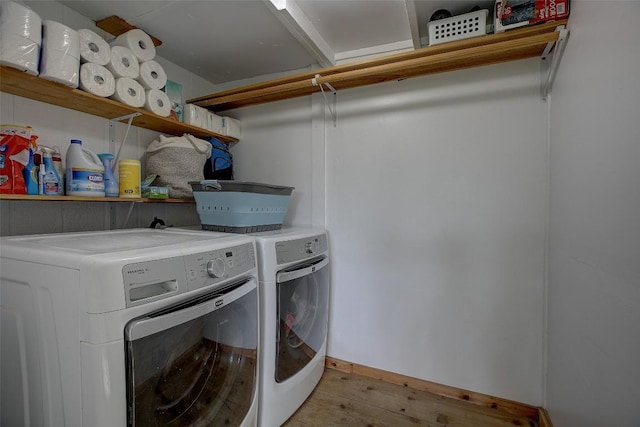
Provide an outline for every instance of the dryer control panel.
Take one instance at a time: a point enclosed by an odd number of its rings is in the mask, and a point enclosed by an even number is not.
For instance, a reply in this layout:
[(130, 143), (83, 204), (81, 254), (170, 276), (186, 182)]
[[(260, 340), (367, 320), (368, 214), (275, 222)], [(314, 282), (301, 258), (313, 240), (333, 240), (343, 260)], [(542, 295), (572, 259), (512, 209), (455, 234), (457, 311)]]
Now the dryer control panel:
[(251, 272), (256, 266), (254, 245), (250, 243), (193, 254), (129, 264), (122, 268), (125, 289), (126, 305), (128, 307), (207, 287), (213, 290), (226, 282)]
[(275, 244), (277, 263), (282, 264), (306, 259), (328, 251), (327, 235), (323, 234), (318, 236), (278, 242)]

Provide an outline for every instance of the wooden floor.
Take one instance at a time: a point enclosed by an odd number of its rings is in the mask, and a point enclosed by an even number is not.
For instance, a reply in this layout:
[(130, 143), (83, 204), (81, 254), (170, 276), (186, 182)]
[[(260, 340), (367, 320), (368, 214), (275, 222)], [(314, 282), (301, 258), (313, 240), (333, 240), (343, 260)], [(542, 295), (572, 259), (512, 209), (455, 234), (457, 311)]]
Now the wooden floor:
[(516, 426), (539, 427), (536, 420), (477, 405), (463, 401), (347, 372), (327, 368), (318, 386), (299, 410), (285, 423), (283, 427), (328, 426), (395, 427), (410, 426), (453, 427), (511, 427)]

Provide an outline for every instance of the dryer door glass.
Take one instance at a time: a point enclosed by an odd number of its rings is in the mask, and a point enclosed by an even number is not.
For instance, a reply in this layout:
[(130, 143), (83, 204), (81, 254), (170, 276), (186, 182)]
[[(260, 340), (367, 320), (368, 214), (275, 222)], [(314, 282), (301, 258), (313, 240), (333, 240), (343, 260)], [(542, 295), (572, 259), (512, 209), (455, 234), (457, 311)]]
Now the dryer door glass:
[(127, 350), (127, 371), (128, 425), (133, 426), (215, 426), (219, 425), (240, 426), (249, 411), (255, 396), (258, 333), (257, 289), (255, 279), (237, 285), (222, 293), (217, 291), (129, 322), (125, 330)]
[(277, 382), (282, 382), (293, 376), (305, 367), (315, 356), (325, 342), (327, 331), (328, 301), (329, 291), (329, 279), (328, 258), (319, 258), (308, 264), (300, 265), (278, 273), (277, 288), (277, 310), (278, 326), (276, 340), (276, 363), (275, 378)]

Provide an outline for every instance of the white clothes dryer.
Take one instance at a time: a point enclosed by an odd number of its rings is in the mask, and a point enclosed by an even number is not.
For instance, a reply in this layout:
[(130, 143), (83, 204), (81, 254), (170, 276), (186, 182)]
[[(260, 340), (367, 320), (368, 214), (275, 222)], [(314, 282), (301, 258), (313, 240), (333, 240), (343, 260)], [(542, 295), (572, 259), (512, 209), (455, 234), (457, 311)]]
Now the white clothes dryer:
[(1, 334), (0, 424), (8, 426), (82, 426), (211, 425), (256, 426), (258, 410), (258, 367), (259, 325), (256, 249), (253, 238), (240, 235), (136, 229), (112, 231), (5, 237), (1, 238), (0, 282)]
[(330, 284), (328, 239), (326, 231), (322, 229), (296, 228), (284, 228), (280, 230), (251, 234), (256, 240), (259, 264), (260, 310), (261, 314), (260, 333), (261, 353), (259, 359), (260, 372), (259, 425), (263, 427), (274, 427), (282, 425), (303, 403), (317, 385), (324, 372), (326, 349)]

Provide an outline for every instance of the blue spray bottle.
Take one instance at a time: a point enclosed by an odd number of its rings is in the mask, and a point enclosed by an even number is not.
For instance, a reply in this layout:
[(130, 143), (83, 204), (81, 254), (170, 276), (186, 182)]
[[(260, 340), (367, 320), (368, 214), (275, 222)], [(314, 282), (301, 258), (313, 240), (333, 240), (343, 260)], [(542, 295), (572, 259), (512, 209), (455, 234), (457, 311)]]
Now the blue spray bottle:
[(37, 136), (33, 135), (31, 137), (31, 143), (29, 151), (29, 158), (28, 162), (23, 169), (22, 172), (25, 183), (26, 193), (30, 195), (35, 195), (39, 194), (38, 181), (38, 169), (34, 162), (34, 151), (37, 146)]
[(105, 169), (104, 174), (105, 196), (108, 197), (119, 197), (119, 185), (113, 174), (112, 167), (111, 163), (114, 158), (114, 155), (109, 153), (102, 153), (97, 155), (103, 164)]
[(42, 190), (42, 194), (47, 195), (59, 195), (60, 178), (53, 164), (52, 155), (54, 150), (47, 147), (41, 146), (44, 169), (44, 174), (42, 177), (42, 182), (40, 183)]

